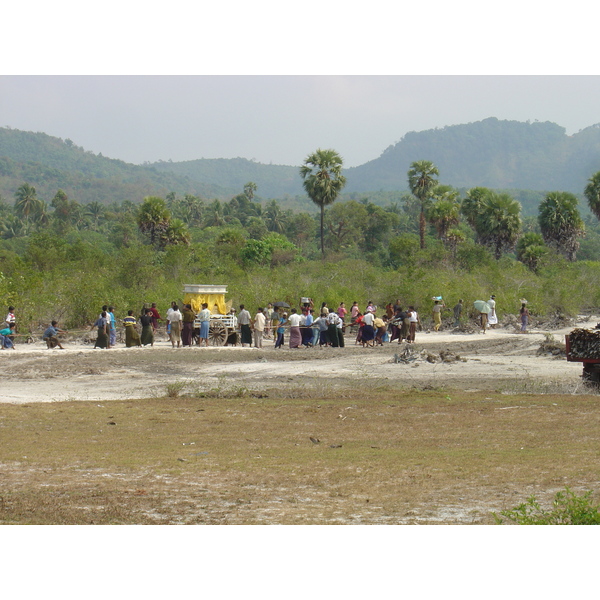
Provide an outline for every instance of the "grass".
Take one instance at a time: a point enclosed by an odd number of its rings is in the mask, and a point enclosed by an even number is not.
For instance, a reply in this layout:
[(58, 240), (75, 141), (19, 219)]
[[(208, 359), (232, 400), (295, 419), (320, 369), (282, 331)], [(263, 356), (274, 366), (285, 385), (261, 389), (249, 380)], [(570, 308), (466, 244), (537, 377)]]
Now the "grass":
[(1, 449), (0, 524), (171, 523), (243, 524), (266, 523), (304, 524), (365, 523), (493, 523), (492, 511), (498, 512), (535, 493), (553, 495), (559, 488), (598, 489), (600, 466), (600, 408), (595, 395), (513, 395), (443, 390), (399, 391), (372, 388), (366, 391), (321, 389), (321, 395), (282, 397), (272, 390), (254, 397), (251, 392), (226, 394), (222, 388), (212, 397), (191, 397), (179, 392), (169, 397), (101, 403), (71, 402), (0, 406)]

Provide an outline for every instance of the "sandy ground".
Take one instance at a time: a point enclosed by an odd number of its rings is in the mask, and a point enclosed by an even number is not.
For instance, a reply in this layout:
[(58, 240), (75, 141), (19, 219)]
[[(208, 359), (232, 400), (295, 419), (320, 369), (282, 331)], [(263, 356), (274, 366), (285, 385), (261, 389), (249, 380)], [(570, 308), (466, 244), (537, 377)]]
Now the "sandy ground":
[[(234, 347), (173, 349), (167, 339), (159, 339), (153, 347), (126, 349), (122, 343), (109, 350), (93, 349), (93, 345), (66, 338), (65, 349), (48, 350), (42, 342), (18, 344), (16, 350), (2, 350), (0, 356), (3, 379), (0, 401), (12, 403), (49, 402), (72, 400), (102, 401), (143, 398), (165, 395), (168, 385), (180, 385), (191, 391), (226, 390), (262, 390), (306, 387), (315, 391), (367, 382), (372, 386), (452, 388), (467, 390), (493, 390), (572, 393), (581, 388), (581, 363), (567, 362), (564, 356), (537, 353), (548, 332), (560, 343), (575, 326), (593, 328), (600, 320), (600, 316), (582, 317), (570, 327), (544, 331), (535, 329), (524, 335), (516, 332), (514, 327), (493, 329), (485, 333), (420, 332), (414, 345), (391, 343), (375, 348), (356, 347), (353, 336), (346, 335), (346, 348), (274, 349), (272, 341), (265, 341), (263, 349)], [(450, 362), (442, 362), (439, 352), (450, 352)]]

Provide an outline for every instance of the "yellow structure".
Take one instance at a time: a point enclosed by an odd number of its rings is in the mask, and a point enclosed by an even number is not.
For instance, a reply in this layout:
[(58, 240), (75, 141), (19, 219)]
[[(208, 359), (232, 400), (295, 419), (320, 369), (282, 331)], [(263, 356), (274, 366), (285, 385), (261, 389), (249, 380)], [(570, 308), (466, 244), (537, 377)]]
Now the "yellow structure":
[(232, 301), (226, 302), (225, 297), (227, 290), (227, 286), (220, 286), (184, 284), (184, 295), (183, 302), (192, 306), (192, 309), (196, 314), (200, 312), (203, 303), (206, 303), (212, 314), (219, 315), (227, 315), (231, 309)]

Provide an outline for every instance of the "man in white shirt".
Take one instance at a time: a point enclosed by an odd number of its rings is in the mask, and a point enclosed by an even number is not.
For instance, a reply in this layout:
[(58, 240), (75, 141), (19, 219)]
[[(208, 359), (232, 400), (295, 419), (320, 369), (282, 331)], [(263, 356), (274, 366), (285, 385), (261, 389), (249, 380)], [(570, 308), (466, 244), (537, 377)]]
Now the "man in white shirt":
[(169, 338), (172, 344), (173, 349), (176, 343), (179, 349), (181, 342), (181, 325), (182, 315), (176, 303), (173, 303), (172, 306), (167, 313), (167, 322), (169, 326)]
[(263, 335), (266, 323), (266, 318), (263, 311), (263, 307), (259, 307), (253, 321), (254, 347), (258, 348), (262, 348), (262, 343)]

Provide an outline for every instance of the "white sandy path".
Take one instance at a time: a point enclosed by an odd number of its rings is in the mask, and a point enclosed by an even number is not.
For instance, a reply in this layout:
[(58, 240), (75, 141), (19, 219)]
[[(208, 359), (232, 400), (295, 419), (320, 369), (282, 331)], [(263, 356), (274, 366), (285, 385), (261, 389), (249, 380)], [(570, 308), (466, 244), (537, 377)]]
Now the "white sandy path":
[[(232, 361), (232, 355), (259, 351), (249, 348), (191, 348), (171, 349), (167, 342), (157, 342), (154, 348), (95, 350), (90, 346), (66, 344), (67, 350), (48, 350), (40, 343), (19, 345), (17, 351), (0, 351), (0, 367), (5, 371), (17, 364), (23, 374), (23, 379), (5, 378), (2, 383), (0, 402), (16, 403), (49, 402), (75, 400), (102, 401), (143, 398), (153, 394), (164, 395), (167, 383), (183, 382), (200, 389), (219, 387), (244, 387), (255, 389), (304, 384), (326, 388), (339, 382), (375, 385), (401, 382), (405, 384), (441, 386), (475, 389), (485, 380), (522, 383), (528, 380), (572, 382), (573, 390), (580, 385), (581, 364), (546, 356), (536, 356), (536, 350), (545, 337), (545, 332), (532, 332), (524, 336), (505, 329), (494, 329), (484, 334), (418, 333), (416, 349), (442, 345), (466, 358), (466, 362), (431, 363), (421, 360), (407, 364), (390, 362), (395, 352), (400, 352), (406, 345), (389, 344), (383, 349), (357, 349), (352, 344), (352, 350), (332, 358), (329, 349), (274, 350), (271, 342), (265, 342), (263, 358), (255, 360)], [(115, 368), (108, 372), (71, 374), (59, 373), (49, 377), (47, 367), (44, 375), (36, 376), (39, 367), (45, 363), (51, 365), (58, 353), (89, 357), (97, 353), (114, 357)], [(160, 361), (165, 352), (210, 353), (217, 362), (200, 362), (184, 374), (155, 369), (151, 365)], [(145, 370), (139, 369), (139, 356), (135, 370), (127, 367), (129, 353), (141, 353), (149, 359)], [(303, 352), (309, 360), (271, 361), (268, 356), (274, 352), (290, 355)], [(474, 351), (461, 352), (461, 343), (479, 340), (485, 344)], [(550, 332), (560, 341), (574, 328), (570, 327)], [(599, 319), (592, 316), (587, 322), (577, 326), (594, 327)], [(494, 345), (504, 342), (502, 352), (494, 351)], [(228, 362), (218, 362), (226, 352)]]

